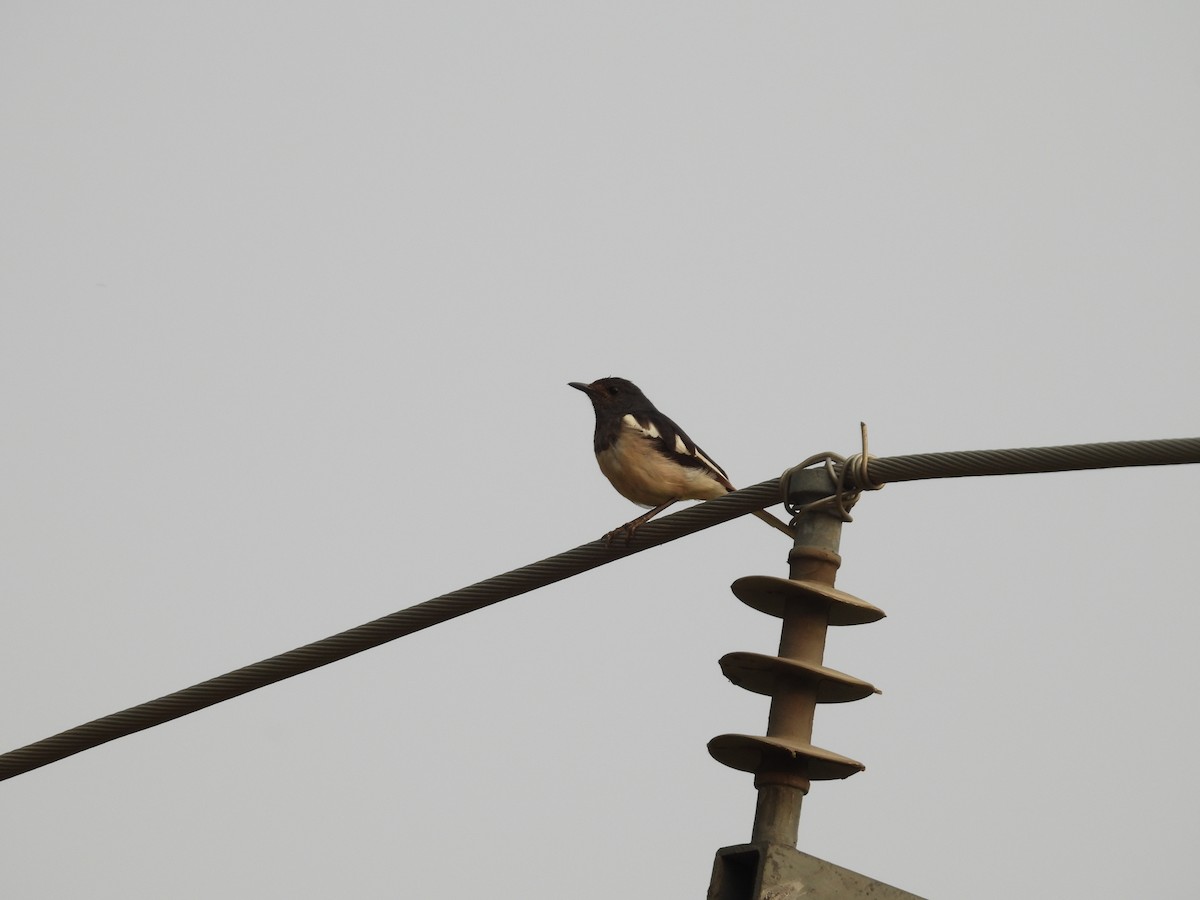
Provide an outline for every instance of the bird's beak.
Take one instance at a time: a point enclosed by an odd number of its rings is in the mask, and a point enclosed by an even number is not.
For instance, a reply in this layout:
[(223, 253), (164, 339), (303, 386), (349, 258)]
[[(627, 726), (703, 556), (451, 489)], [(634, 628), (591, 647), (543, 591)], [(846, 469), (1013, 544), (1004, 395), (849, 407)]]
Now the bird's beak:
[(588, 397), (595, 396), (595, 391), (590, 384), (587, 384), (579, 382), (570, 382), (568, 385), (589, 395)]

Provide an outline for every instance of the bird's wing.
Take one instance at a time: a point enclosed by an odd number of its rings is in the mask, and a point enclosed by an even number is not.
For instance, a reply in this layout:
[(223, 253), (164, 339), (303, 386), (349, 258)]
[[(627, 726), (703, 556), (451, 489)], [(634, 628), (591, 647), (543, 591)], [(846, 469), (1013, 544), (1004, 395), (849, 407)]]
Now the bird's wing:
[(638, 431), (647, 439), (651, 441), (659, 452), (682, 465), (706, 470), (729, 491), (735, 490), (724, 470), (697, 446), (677, 424), (668, 417), (656, 411), (652, 413), (630, 413), (622, 417), (623, 427)]

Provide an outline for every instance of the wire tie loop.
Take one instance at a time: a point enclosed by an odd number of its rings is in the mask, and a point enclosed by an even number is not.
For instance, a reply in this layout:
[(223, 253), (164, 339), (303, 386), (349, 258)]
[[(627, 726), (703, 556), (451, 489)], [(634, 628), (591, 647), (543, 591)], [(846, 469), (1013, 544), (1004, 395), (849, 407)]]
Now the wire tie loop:
[[(799, 516), (813, 511), (833, 509), (834, 513), (844, 521), (853, 521), (848, 512), (857, 499), (857, 492), (853, 492), (853, 497), (847, 496), (843, 486), (846, 459), (835, 452), (827, 451), (809, 457), (797, 465), (789, 468), (782, 474), (780, 482), (780, 492), (784, 499), (784, 507), (792, 516), (790, 524), (794, 527)], [(805, 504), (797, 505), (788, 499), (790, 480), (794, 473), (811, 467), (816, 463), (822, 463), (830, 479), (836, 486), (834, 494)]]
[[(869, 476), (868, 467), (870, 459), (876, 458), (869, 453), (867, 427), (865, 422), (860, 422), (862, 451), (847, 458), (832, 452), (826, 452), (814, 455), (785, 471), (780, 479), (780, 493), (785, 498), (784, 507), (792, 516), (790, 524), (794, 529), (798, 516), (820, 510), (836, 515), (841, 521), (849, 523), (853, 521), (850, 511), (858, 501), (863, 490), (881, 490), (886, 484), (872, 481)], [(808, 468), (818, 462), (823, 463), (830, 478), (836, 485), (832, 495), (801, 505), (796, 505), (787, 499), (790, 479), (796, 471)]]
[(880, 490), (885, 487), (885, 483), (872, 481), (868, 472), (869, 461), (876, 458), (869, 453), (868, 442), (868, 429), (865, 422), (860, 422), (862, 449), (860, 453), (854, 454), (845, 461), (843, 473), (849, 472), (854, 488), (857, 492)]

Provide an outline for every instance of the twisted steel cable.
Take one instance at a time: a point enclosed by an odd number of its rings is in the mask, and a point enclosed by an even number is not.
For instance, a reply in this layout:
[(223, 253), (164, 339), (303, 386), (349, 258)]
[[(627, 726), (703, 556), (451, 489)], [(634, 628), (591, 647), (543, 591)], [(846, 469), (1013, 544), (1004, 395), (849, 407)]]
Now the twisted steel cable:
[[(351, 629), (74, 728), (0, 755), (0, 780), (7, 779), (118, 738), (141, 731), (285, 679), (312, 670), (445, 621), (553, 583), (623, 557), (637, 553), (782, 501), (780, 480), (775, 478), (649, 523), (639, 529), (633, 546), (606, 546), (601, 539), (404, 609)], [(866, 459), (867, 484), (855, 483), (853, 459), (835, 468), (845, 473), (845, 488), (856, 490), (887, 482), (952, 477), (1027, 473), (1115, 467), (1200, 463), (1200, 438), (1191, 438), (1003, 450), (953, 452)]]
[(312, 670), (448, 620), (570, 577), (621, 557), (637, 553), (761, 508), (771, 501), (731, 494), (715, 509), (691, 508), (639, 529), (636, 543), (628, 548), (617, 543), (610, 548), (598, 540), (396, 612), (332, 636), (243, 667), (192, 686), (87, 723), (0, 755), (0, 781), (99, 745), (169, 721), (285, 679)]
[[(1040, 473), (1104, 468), (1182, 464), (1199, 462), (1200, 438), (1098, 443), (1031, 448), (973, 451), (956, 451), (869, 459), (870, 480), (880, 483), (955, 477)], [(857, 488), (866, 489), (869, 485), (856, 483)]]

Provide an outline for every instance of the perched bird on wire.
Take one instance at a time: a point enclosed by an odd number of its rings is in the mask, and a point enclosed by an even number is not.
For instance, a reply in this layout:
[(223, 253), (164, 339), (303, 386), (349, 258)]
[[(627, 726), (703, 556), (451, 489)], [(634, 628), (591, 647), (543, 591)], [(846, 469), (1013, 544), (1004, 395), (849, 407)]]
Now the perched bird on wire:
[[(592, 403), (596, 418), (594, 449), (599, 468), (621, 495), (650, 511), (606, 534), (606, 543), (623, 532), (627, 543), (642, 524), (680, 500), (709, 500), (735, 490), (726, 474), (675, 422), (658, 410), (636, 385), (624, 378), (610, 377), (590, 383), (570, 382), (570, 386), (587, 394)], [(794, 534), (787, 525), (769, 513), (758, 509), (753, 514), (789, 536)]]

